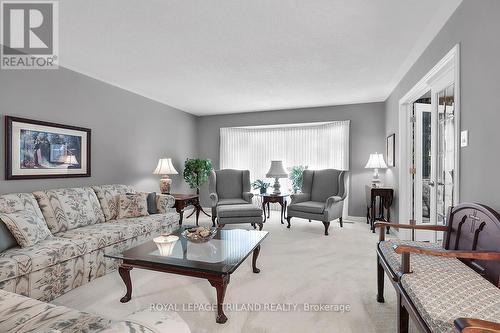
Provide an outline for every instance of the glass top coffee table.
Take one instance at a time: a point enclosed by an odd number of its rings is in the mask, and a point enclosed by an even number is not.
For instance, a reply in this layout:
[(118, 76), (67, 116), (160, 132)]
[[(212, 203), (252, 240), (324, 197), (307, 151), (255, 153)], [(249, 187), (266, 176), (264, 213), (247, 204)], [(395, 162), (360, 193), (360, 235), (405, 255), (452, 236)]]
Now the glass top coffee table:
[(252, 266), (254, 274), (261, 271), (255, 266), (260, 250), (260, 244), (268, 235), (267, 231), (246, 230), (236, 229), (228, 230), (218, 229), (213, 239), (203, 243), (194, 243), (180, 234), (189, 226), (184, 226), (169, 235), (177, 236), (178, 240), (165, 247), (158, 246), (153, 240), (134, 247), (119, 254), (104, 255), (109, 258), (123, 260), (118, 269), (127, 290), (125, 296), (120, 300), (123, 304), (131, 299), (132, 287), (130, 272), (133, 268), (138, 268), (207, 279), (217, 292), (217, 323), (225, 323), (227, 318), (223, 310), (223, 304), (226, 288), (230, 280), (230, 276), (251, 253), (253, 253)]

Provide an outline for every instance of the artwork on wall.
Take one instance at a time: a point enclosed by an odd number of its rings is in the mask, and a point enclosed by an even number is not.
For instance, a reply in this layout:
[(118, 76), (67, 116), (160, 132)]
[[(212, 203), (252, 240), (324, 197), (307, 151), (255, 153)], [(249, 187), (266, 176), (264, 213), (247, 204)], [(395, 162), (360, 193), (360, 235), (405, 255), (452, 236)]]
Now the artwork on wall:
[(386, 145), (386, 157), (388, 167), (395, 167), (395, 134), (394, 134), (387, 136)]
[(83, 128), (14, 117), (5, 116), (5, 149), (6, 155), (5, 176), (6, 180), (25, 179), (61, 178), (82, 177), (91, 177), (91, 130)]

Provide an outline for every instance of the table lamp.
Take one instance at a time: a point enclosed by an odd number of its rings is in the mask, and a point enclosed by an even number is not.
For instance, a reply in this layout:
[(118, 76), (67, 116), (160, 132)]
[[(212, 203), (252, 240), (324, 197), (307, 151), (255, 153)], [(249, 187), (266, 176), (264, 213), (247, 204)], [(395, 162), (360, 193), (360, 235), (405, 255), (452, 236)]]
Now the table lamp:
[(160, 158), (157, 166), (154, 172), (155, 175), (161, 175), (160, 182), (160, 190), (162, 194), (170, 194), (170, 192), (172, 181), (167, 175), (174, 175), (178, 174), (177, 170), (173, 166), (171, 158)]
[(374, 172), (372, 180), (372, 186), (374, 187), (378, 187), (380, 182), (379, 173), (378, 174), (378, 169), (383, 169), (387, 168), (387, 166), (384, 160), (383, 155), (376, 152), (374, 154), (370, 154), (370, 156), (365, 168), (373, 168)]
[(282, 161), (276, 160), (278, 161), (271, 161), (271, 165), (269, 171), (267, 172), (266, 177), (271, 178), (275, 178), (275, 182), (273, 186), (274, 188), (273, 195), (277, 195), (281, 194), (280, 189), (279, 177), (280, 178), (287, 178), (288, 176), (287, 172), (286, 172)]

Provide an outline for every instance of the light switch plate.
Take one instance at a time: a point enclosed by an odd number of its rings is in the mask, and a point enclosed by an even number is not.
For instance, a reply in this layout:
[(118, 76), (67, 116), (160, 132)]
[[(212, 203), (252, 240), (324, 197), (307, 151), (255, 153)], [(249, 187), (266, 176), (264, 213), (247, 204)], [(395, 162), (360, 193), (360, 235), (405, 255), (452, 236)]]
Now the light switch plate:
[(468, 145), (468, 130), (463, 130), (462, 132), (461, 130), (461, 135), (460, 146), (463, 147), (467, 147)]

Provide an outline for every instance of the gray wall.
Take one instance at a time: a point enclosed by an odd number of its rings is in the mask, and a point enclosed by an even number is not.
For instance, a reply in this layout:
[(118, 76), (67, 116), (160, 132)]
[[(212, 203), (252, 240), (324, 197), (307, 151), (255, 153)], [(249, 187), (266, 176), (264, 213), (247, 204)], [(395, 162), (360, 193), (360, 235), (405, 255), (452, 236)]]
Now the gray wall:
[[(264, 125), (326, 121), (345, 120), (351, 120), (350, 133), (350, 153), (351, 185), (349, 208), (349, 216), (365, 216), (366, 212), (364, 185), (370, 183), (372, 171), (364, 168), (370, 154), (376, 151), (385, 152), (385, 141), (384, 128), (385, 124), (384, 111), (384, 103), (363, 104), (310, 108), (283, 110), (222, 115), (200, 117), (197, 124), (199, 154), (200, 158), (208, 158), (212, 160), (216, 169), (219, 167), (219, 128), (224, 127)], [(201, 190), (203, 203), (208, 205), (208, 187), (204, 186)]]
[[(461, 74), (461, 129), (469, 129), (469, 146), (460, 150), (460, 202), (480, 202), (500, 211), (498, 167), (500, 163), (498, 148), (500, 140), (500, 112), (495, 99), (500, 91), (500, 44), (499, 40), (500, 22), (498, 15), (500, 11), (500, 0), (464, 0), (436, 37), (386, 101), (386, 134), (398, 133), (398, 101), (408, 91), (458, 42), (461, 47)], [(398, 168), (386, 171), (386, 182), (398, 187)], [(393, 214), (397, 218), (397, 199)], [(396, 163), (399, 165), (399, 155)]]
[[(196, 117), (140, 96), (66, 69), (53, 70), (13, 70), (0, 72), (0, 116), (9, 115), (84, 127), (92, 128), (92, 178), (5, 181), (3, 175), (0, 179), (0, 193), (21, 192), (41, 189), (98, 184), (121, 183), (136, 185), (139, 189), (159, 191), (158, 184), (158, 177), (151, 175), (160, 156), (172, 157), (176, 168), (180, 173), (186, 157), (196, 156)], [(0, 170), (4, 170), (4, 125), (0, 137)], [(185, 184), (180, 176), (174, 176), (174, 190), (187, 191)]]

